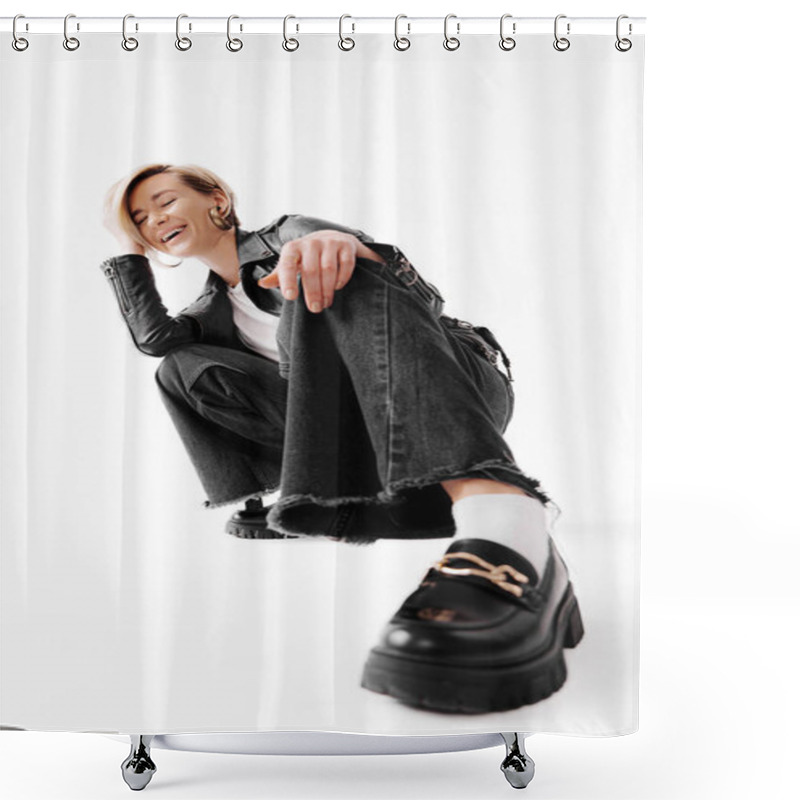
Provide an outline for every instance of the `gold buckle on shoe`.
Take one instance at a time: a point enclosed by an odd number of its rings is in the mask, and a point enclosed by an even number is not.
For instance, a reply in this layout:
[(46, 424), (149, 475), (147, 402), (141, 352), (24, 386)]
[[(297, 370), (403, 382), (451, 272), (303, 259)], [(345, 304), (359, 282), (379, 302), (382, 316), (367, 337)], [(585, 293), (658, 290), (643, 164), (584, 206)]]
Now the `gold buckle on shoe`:
[[(436, 570), (448, 575), (469, 575), (487, 578), (499, 587), (513, 594), (518, 597), (522, 597), (523, 589), (519, 586), (507, 582), (508, 577), (524, 584), (530, 582), (527, 576), (508, 565), (494, 565), (471, 553), (465, 552), (454, 552), (446, 554), (432, 567)], [(445, 563), (450, 559), (464, 559), (474, 562), (485, 569), (481, 570), (471, 568), (458, 568), (450, 567)]]

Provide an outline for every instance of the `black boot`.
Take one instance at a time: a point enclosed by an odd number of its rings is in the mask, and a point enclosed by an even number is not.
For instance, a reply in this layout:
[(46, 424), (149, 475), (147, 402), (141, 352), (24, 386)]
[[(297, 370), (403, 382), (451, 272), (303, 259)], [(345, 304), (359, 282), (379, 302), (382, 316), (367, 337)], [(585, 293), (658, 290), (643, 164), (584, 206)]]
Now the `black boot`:
[(264, 507), (260, 497), (256, 497), (245, 500), (245, 508), (235, 512), (226, 524), (226, 533), (242, 538), (251, 539), (275, 539), (298, 538), (269, 529), (266, 518), (271, 506)]

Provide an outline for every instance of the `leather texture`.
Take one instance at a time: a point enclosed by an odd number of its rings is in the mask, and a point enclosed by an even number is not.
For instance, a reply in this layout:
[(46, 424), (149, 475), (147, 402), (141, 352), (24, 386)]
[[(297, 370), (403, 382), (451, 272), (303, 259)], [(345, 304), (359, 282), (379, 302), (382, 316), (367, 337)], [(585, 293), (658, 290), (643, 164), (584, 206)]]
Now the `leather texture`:
[[(219, 345), (249, 351), (237, 336), (225, 280), (210, 270), (203, 290), (196, 300), (173, 317), (169, 314), (159, 295), (149, 260), (143, 255), (127, 254), (108, 258), (100, 266), (113, 288), (121, 312), (137, 349), (146, 354), (159, 357), (177, 347), (196, 342)], [(376, 242), (362, 231), (318, 218), (286, 213), (255, 232), (236, 228), (237, 248), (243, 289), (256, 306), (271, 314), (280, 315), (284, 299), (279, 289), (263, 289), (256, 282), (271, 273), (277, 265), (282, 247), (287, 242), (320, 230), (338, 230), (353, 235), (385, 258), (390, 266), (402, 271), (408, 260), (395, 245)], [(418, 277), (418, 289), (438, 314), (444, 301), (435, 287)], [(375, 265), (374, 261), (358, 258), (358, 262)]]
[[(452, 543), (446, 553), (466, 551), (498, 566), (507, 564), (528, 577), (528, 584), (517, 582), (523, 593), (519, 598), (481, 576), (451, 576), (430, 568), (422, 583), (405, 601), (384, 630), (381, 646), (405, 655), (416, 655), (464, 665), (482, 665), (533, 658), (551, 643), (554, 620), (569, 583), (566, 566), (552, 546), (544, 574), (540, 579), (531, 563), (515, 550), (493, 541), (477, 539), (461, 539)], [(443, 622), (419, 616), (422, 609), (449, 610), (454, 613), (451, 621)], [(476, 568), (476, 564), (466, 559), (448, 560), (448, 566), (455, 568)]]
[[(171, 350), (193, 343), (213, 344), (247, 352), (252, 352), (238, 337), (225, 281), (210, 269), (202, 291), (195, 301), (172, 317), (161, 300), (150, 261), (143, 255), (127, 254), (108, 258), (100, 265), (114, 291), (120, 311), (136, 348), (148, 356), (163, 357)], [(509, 360), (489, 329), (443, 315), (444, 300), (436, 287), (423, 279), (396, 245), (377, 242), (363, 231), (318, 218), (295, 214), (283, 214), (257, 231), (235, 230), (242, 285), (245, 292), (257, 307), (276, 316), (280, 316), (284, 299), (279, 288), (264, 289), (256, 283), (275, 269), (283, 246), (288, 242), (319, 230), (338, 230), (355, 236), (385, 259), (387, 269), (403, 283), (403, 276), (410, 276), (409, 286), (453, 334), (491, 363), (508, 381), (512, 381)], [(360, 258), (357, 262), (375, 267), (376, 261)], [(501, 360), (505, 366), (505, 374), (498, 368)]]
[[(577, 646), (583, 635), (583, 623), (564, 562), (551, 540), (548, 561), (541, 577), (526, 557), (501, 543), (476, 538), (455, 540), (445, 554), (471, 553), (492, 565), (496, 582), (482, 575), (449, 575), (432, 566), (381, 632), (380, 641), (367, 658), (362, 679), (362, 687), (394, 697), (409, 705), (450, 712), (477, 713), (506, 710), (541, 700), (561, 688), (567, 677), (563, 649)], [(454, 556), (445, 560), (447, 568), (485, 571), (468, 558)], [(497, 584), (501, 581), (519, 590), (518, 595)], [(506, 565), (521, 574), (517, 578), (512, 571), (498, 569)]]

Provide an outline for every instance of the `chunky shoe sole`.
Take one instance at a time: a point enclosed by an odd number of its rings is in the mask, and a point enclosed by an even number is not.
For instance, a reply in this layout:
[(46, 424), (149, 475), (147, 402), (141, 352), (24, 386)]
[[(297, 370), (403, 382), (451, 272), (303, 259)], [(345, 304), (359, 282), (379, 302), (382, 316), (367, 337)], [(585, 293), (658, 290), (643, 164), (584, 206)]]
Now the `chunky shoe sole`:
[(545, 699), (562, 687), (566, 680), (567, 671), (563, 653), (564, 648), (574, 648), (581, 641), (584, 631), (578, 604), (570, 584), (567, 589), (556, 619), (554, 640), (550, 648), (529, 661), (493, 667), (465, 667), (431, 662), (395, 655), (379, 648), (373, 648), (365, 665), (361, 686), (375, 692), (389, 695), (411, 706), (443, 712), (462, 713), (484, 713), (509, 710)]
[(231, 518), (226, 523), (225, 532), (238, 538), (251, 539), (282, 539), (299, 538), (288, 534), (284, 534), (269, 528), (266, 523), (265, 514), (260, 517), (256, 517), (249, 519), (239, 519)]

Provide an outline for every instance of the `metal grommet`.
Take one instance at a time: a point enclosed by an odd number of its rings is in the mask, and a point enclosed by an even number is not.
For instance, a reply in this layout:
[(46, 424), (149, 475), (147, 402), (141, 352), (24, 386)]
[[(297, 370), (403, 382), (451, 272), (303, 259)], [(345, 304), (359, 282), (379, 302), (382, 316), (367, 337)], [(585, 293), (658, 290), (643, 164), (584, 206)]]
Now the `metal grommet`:
[[(626, 52), (630, 50), (632, 46), (632, 43), (630, 39), (620, 37), (620, 23), (622, 19), (628, 19), (628, 15), (620, 15), (616, 21), (616, 37), (615, 48), (621, 52)], [(632, 32), (632, 26), (629, 22), (628, 27), (629, 36)]]
[[(339, 40), (338, 45), (341, 50), (346, 51), (352, 50), (355, 46), (355, 41), (349, 37), (343, 37), (343, 21), (346, 17), (352, 19), (351, 15), (345, 14), (339, 18)], [(355, 33), (355, 24), (352, 22), (352, 33)]]
[[(566, 51), (570, 46), (570, 42), (567, 38), (559, 36), (558, 29), (558, 23), (560, 19), (567, 19), (566, 15), (560, 14), (556, 16), (554, 23), (554, 34), (555, 40), (553, 44), (555, 49), (561, 52)], [(570, 32), (570, 24), (568, 21), (567, 26), (567, 36)]]
[[(511, 37), (504, 36), (504, 22), (507, 18), (511, 18), (512, 14), (503, 14), (500, 20), (500, 39), (499, 46), (502, 50), (507, 51), (513, 50), (516, 45), (516, 40)], [(516, 33), (516, 28), (515, 23), (512, 23), (512, 33)]]
[(295, 38), (287, 38), (287, 23), (289, 19), (297, 19), (292, 15), (288, 15), (284, 17), (283, 28), (283, 40), (282, 45), (283, 49), (289, 52), (293, 52), (299, 48), (299, 41)]
[(240, 39), (231, 37), (231, 20), (240, 18), (236, 15), (232, 15), (228, 17), (227, 24), (227, 35), (226, 48), (231, 52), (237, 52), (241, 50), (243, 46), (243, 42)]
[[(121, 45), (123, 49), (130, 52), (138, 48), (139, 43), (137, 39), (133, 37), (129, 37), (127, 34), (127, 20), (135, 16), (131, 14), (128, 14), (123, 17), (122, 30), (122, 40)], [(138, 32), (138, 23), (135, 28)]]
[[(182, 18), (187, 18), (188, 14), (179, 14), (176, 19), (176, 40), (175, 44), (176, 48), (182, 51), (185, 51), (191, 48), (192, 44), (192, 40), (190, 38), (182, 36), (180, 32), (180, 22)], [(189, 30), (191, 33), (191, 22), (189, 25)]]
[[(63, 47), (69, 51), (75, 51), (80, 45), (80, 41), (75, 37), (68, 36), (68, 22), (69, 18), (75, 18), (76, 14), (67, 14), (64, 19), (64, 36)], [(76, 29), (79, 30), (79, 24)]]
[[(403, 14), (396, 16), (394, 29), (395, 35), (394, 46), (396, 50), (403, 51), (407, 50), (411, 47), (411, 42), (409, 38), (399, 36), (399, 21), (402, 17), (407, 19), (407, 16)], [(407, 33), (410, 34), (410, 23), (406, 23), (408, 29)]]
[[(456, 18), (456, 14), (448, 14), (444, 20), (444, 40), (443, 44), (444, 48), (450, 51), (457, 50), (460, 46), (460, 40), (456, 37), (452, 37), (448, 36), (448, 21), (452, 18)], [(460, 23), (457, 23), (456, 30), (456, 34), (460, 33)]]
[[(26, 50), (29, 45), (28, 40), (17, 35), (17, 19), (25, 18), (24, 15), (18, 14), (13, 18), (12, 31), (12, 47), (19, 52)], [(27, 22), (26, 24), (26, 31), (27, 29)]]

